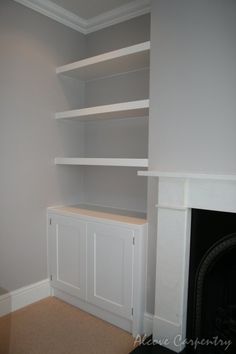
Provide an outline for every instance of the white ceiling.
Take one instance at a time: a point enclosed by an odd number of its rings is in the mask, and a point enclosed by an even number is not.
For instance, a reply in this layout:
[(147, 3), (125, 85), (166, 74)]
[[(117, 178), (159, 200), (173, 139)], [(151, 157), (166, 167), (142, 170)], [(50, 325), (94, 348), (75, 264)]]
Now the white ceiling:
[(114, 10), (115, 9), (128, 3), (132, 3), (134, 1), (132, 0), (50, 0), (55, 4), (60, 6), (67, 10), (72, 12), (82, 18), (87, 19), (100, 15), (108, 11)]
[(36, 11), (79, 32), (87, 34), (112, 25), (150, 12), (150, 6), (151, 0), (13, 0)]

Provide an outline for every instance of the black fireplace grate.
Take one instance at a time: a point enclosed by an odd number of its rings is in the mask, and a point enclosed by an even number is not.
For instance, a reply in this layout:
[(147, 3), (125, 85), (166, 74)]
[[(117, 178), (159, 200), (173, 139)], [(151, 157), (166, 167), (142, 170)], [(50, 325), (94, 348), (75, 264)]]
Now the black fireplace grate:
[(218, 347), (218, 352), (216, 353), (224, 353), (226, 352), (231, 354), (236, 353), (236, 305), (230, 305), (224, 308), (220, 307), (217, 310), (215, 324), (215, 331), (218, 338), (225, 342), (225, 343), (231, 341), (232, 343), (228, 348), (226, 351), (226, 347), (222, 346), (220, 350)]

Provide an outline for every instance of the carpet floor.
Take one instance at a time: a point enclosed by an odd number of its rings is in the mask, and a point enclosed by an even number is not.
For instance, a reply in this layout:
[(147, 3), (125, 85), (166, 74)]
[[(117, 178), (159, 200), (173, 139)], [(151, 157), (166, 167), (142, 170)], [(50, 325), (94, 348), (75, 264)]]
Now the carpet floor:
[(133, 345), (134, 341), (131, 335), (124, 331), (78, 309), (56, 298), (50, 297), (0, 318), (0, 354), (127, 354), (134, 349)]

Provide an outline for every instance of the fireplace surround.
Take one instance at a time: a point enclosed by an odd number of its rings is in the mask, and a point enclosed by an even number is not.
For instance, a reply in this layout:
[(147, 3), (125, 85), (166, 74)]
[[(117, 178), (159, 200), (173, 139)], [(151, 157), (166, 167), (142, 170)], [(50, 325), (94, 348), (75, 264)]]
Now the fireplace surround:
[(159, 342), (163, 342), (165, 347), (175, 352), (182, 352), (186, 346), (187, 332), (187, 310), (190, 249), (191, 221), (192, 209), (198, 209), (231, 213), (236, 213), (236, 175), (215, 175), (180, 173), (169, 173), (154, 171), (140, 171), (138, 175), (158, 178), (157, 230), (157, 251), (155, 295), (155, 310), (153, 322), (153, 339)]

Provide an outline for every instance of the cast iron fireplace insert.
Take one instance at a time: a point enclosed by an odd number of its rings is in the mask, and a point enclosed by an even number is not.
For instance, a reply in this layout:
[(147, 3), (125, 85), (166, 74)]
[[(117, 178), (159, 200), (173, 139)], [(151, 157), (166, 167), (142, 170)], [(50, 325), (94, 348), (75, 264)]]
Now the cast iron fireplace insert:
[(187, 342), (189, 342), (187, 349), (187, 353), (202, 353), (215, 354), (228, 353), (226, 354), (236, 353), (236, 214), (223, 212), (192, 209), (191, 236), (189, 277), (188, 302), (187, 329)]

